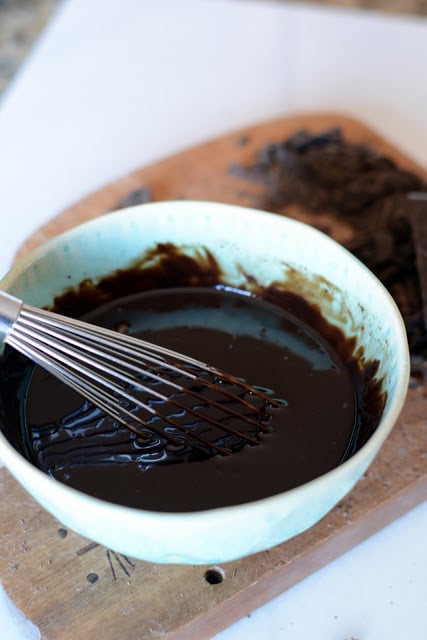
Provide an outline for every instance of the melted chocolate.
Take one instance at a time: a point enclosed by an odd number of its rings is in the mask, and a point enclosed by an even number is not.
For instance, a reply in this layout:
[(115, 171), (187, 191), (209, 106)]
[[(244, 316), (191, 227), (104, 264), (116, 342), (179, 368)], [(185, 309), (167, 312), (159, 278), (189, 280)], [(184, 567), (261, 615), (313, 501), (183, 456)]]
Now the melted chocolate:
[[(96, 284), (88, 281), (55, 301), (55, 310), (75, 315), (94, 309), (88, 316), (91, 321), (122, 330), (204, 360), (266, 389), (281, 402), (280, 408), (262, 407), (270, 432), (250, 431), (260, 444), (254, 447), (204, 425), (188, 423), (190, 429), (201, 429), (214, 442), (225, 443), (234, 453), (224, 457), (188, 438), (175, 448), (161, 438), (142, 439), (118, 424), (8, 348), (0, 372), (0, 423), (10, 442), (36, 465), (59, 480), (97, 497), (124, 505), (160, 511), (192, 511), (242, 503), (270, 496), (308, 481), (337, 466), (363, 444), (377, 426), (386, 398), (376, 377), (377, 363), (354, 357), (355, 343), (325, 321), (318, 309), (276, 284), (262, 288), (248, 275), (246, 291), (230, 291), (222, 281), (221, 269), (207, 251), (191, 257), (171, 245), (162, 245), (150, 253), (149, 269), (144, 259), (135, 268), (118, 272)], [(117, 301), (118, 292), (132, 294)], [(240, 431), (248, 427), (238, 423)]]

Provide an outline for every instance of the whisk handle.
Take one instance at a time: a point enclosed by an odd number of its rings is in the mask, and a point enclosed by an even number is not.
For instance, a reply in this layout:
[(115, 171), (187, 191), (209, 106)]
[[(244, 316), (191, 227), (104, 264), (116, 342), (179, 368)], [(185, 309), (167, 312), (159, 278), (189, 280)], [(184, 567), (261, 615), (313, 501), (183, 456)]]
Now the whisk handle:
[(21, 300), (5, 292), (0, 291), (0, 355), (3, 350), (7, 335), (11, 327), (12, 327), (19, 315), (23, 304)]

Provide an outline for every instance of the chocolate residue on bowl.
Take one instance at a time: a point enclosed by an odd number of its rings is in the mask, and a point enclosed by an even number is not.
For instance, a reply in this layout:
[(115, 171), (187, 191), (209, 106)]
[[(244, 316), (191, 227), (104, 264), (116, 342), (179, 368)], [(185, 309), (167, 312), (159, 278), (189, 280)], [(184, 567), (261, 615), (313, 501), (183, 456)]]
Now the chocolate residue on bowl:
[(416, 263), (415, 239), (408, 213), (409, 204), (407, 196), (410, 192), (427, 190), (427, 183), (414, 173), (401, 168), (390, 158), (380, 154), (368, 146), (347, 141), (340, 129), (336, 128), (314, 134), (302, 130), (282, 141), (265, 146), (259, 150), (255, 162), (250, 166), (233, 165), (228, 170), (236, 177), (263, 184), (265, 189), (257, 204), (260, 208), (279, 213), (292, 213), (293, 205), (318, 217), (318, 228), (327, 233), (331, 233), (323, 214), (328, 214), (336, 221), (349, 229), (348, 238), (340, 241), (381, 280), (396, 301), (405, 320), (412, 359), (413, 373), (420, 374), (425, 370), (424, 363), (427, 357), (427, 337), (422, 314), (422, 299)]
[(113, 300), (149, 290), (189, 286), (214, 286), (222, 282), (224, 277), (216, 259), (207, 249), (190, 247), (187, 251), (170, 243), (160, 243), (148, 250), (138, 259), (126, 269), (120, 269), (111, 274), (105, 276), (96, 282), (89, 279), (84, 280), (75, 288), (71, 288), (55, 298), (51, 310), (73, 317), (80, 317), (96, 308)]

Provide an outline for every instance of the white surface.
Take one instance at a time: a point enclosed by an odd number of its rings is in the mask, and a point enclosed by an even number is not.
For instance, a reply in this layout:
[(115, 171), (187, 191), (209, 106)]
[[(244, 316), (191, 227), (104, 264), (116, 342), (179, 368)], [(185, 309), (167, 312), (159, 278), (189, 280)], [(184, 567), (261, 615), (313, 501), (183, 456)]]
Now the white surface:
[(427, 602), (426, 573), (427, 568), (425, 538), (427, 527), (427, 509), (423, 505), (328, 565), (224, 632), (215, 636), (215, 640), (312, 640), (425, 640), (427, 636), (426, 607)]
[[(249, 123), (295, 111), (332, 110), (348, 113), (364, 120), (420, 162), (427, 166), (427, 84), (424, 80), (427, 55), (427, 21), (344, 10), (328, 10), (256, 0), (160, 0), (155, 3), (148, 0), (69, 0), (63, 7), (0, 106), (0, 192), (2, 231), (0, 238), (0, 274), (6, 271), (16, 249), (31, 231), (83, 195), (134, 168), (205, 139)], [(425, 546), (427, 527), (427, 505), (421, 507), (219, 636), (223, 640), (270, 638), (337, 640), (426, 640), (427, 564)], [(1, 621), (9, 615), (8, 609), (0, 604)]]
[(40, 630), (18, 610), (0, 584), (0, 637), (6, 640), (40, 640)]

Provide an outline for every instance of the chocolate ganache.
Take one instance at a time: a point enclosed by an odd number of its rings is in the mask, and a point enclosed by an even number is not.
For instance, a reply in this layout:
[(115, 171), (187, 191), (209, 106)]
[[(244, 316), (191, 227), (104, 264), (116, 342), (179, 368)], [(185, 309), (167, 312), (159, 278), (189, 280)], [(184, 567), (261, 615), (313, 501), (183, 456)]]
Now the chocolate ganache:
[(239, 428), (254, 437), (260, 444), (251, 446), (238, 437), (225, 435), (209, 425), (184, 419), (184, 424), (229, 448), (231, 455), (224, 456), (188, 437), (184, 437), (174, 445), (156, 435), (140, 437), (116, 422), (39, 368), (28, 364), (21, 356), (7, 351), (0, 374), (2, 387), (17, 389), (14, 400), (2, 401), (0, 417), (4, 425), (13, 407), (20, 406), (21, 430), (10, 439), (35, 465), (61, 482), (102, 499), (131, 507), (170, 512), (192, 511), (238, 504), (270, 496), (304, 483), (334, 468), (361, 446), (375, 427), (383, 406), (384, 396), (375, 380), (375, 363), (360, 365), (350, 353), (352, 344), (335, 328), (328, 325), (318, 312), (296, 296), (266, 289), (262, 295), (202, 281), (200, 286), (150, 288), (98, 306), (85, 317), (92, 322), (120, 330), (208, 362), (263, 389), (279, 402), (279, 408), (264, 406), (266, 432), (254, 430), (242, 422)]

